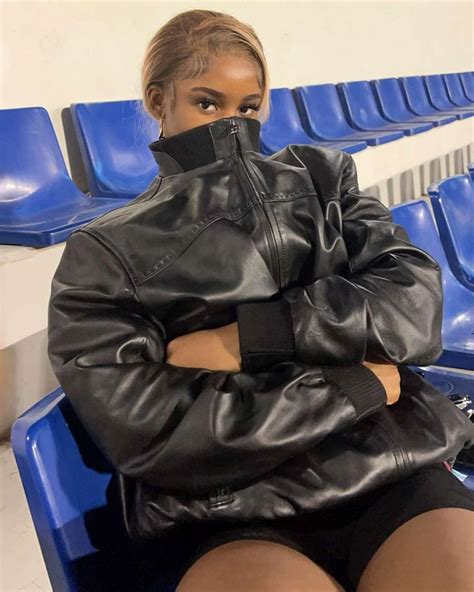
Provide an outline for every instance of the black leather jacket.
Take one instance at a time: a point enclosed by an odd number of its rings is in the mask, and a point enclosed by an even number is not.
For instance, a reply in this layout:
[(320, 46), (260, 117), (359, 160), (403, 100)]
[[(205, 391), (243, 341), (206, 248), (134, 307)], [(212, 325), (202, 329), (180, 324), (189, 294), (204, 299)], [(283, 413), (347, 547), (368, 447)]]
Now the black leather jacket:
[[(360, 364), (366, 359), (383, 359), (400, 365), (433, 363), (440, 354), (441, 294), (439, 266), (427, 255), (410, 244), (403, 230), (391, 222), (389, 211), (377, 200), (359, 192), (353, 159), (345, 153), (303, 145), (291, 145), (268, 158), (258, 153), (259, 122), (243, 118), (226, 118), (150, 144), (161, 171), (146, 191), (130, 203), (95, 220), (71, 235), (53, 280), (49, 316), (49, 354), (54, 371), (84, 425), (120, 475), (125, 521), (132, 536), (156, 537), (178, 522), (222, 518), (232, 520), (284, 516), (333, 504), (410, 473), (418, 467), (455, 456), (462, 446), (473, 443), (473, 427), (461, 412), (414, 374), (402, 368), (403, 393), (398, 403), (387, 408), (384, 388), (372, 372)], [(241, 373), (177, 367), (166, 363), (166, 343), (180, 335), (238, 322), (242, 361)]]

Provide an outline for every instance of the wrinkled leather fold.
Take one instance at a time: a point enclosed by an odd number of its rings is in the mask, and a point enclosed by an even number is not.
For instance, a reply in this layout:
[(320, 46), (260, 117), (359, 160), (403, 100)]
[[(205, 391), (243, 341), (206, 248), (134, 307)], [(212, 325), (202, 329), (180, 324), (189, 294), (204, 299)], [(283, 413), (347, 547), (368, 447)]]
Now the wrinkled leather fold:
[(401, 368), (402, 395), (398, 403), (380, 410), (339, 436), (329, 437), (312, 449), (287, 461), (262, 479), (256, 480), (238, 488), (224, 487), (209, 492), (207, 496), (166, 495), (137, 481), (120, 478), (120, 492), (127, 528), (132, 538), (158, 538), (177, 525), (203, 520), (246, 521), (287, 517), (332, 506), (409, 475), (421, 468), (455, 457), (461, 449), (474, 444), (473, 427), (468, 418), (450, 401), (420, 377), (407, 368)]

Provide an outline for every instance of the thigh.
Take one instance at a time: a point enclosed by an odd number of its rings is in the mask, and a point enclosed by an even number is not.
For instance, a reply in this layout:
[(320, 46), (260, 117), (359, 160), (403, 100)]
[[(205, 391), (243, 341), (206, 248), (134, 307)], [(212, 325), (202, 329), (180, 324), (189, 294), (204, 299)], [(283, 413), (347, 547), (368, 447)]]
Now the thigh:
[[(416, 518), (436, 510), (455, 508), (466, 511), (474, 511), (474, 493), (470, 491), (453, 475), (442, 464), (428, 467), (392, 485), (384, 487), (375, 497), (355, 524), (348, 561), (348, 575), (355, 589), (369, 563), (379, 549), (396, 531)], [(443, 543), (440, 530), (433, 534), (433, 544)], [(456, 528), (453, 522), (451, 530), (455, 532)], [(412, 559), (416, 546), (412, 546)]]
[(362, 575), (357, 592), (397, 592), (401, 590), (415, 590), (421, 592), (444, 592), (451, 590), (458, 592), (472, 592), (474, 586), (471, 551), (474, 547), (474, 511), (457, 508), (441, 508), (418, 515), (402, 525), (383, 543), (369, 562)]
[(188, 569), (180, 581), (175, 592), (221, 592), (227, 590), (234, 592), (292, 592), (296, 590), (300, 592), (336, 592), (343, 590), (329, 575), (304, 555), (295, 549), (273, 541), (253, 539), (241, 539), (222, 544), (200, 556)]

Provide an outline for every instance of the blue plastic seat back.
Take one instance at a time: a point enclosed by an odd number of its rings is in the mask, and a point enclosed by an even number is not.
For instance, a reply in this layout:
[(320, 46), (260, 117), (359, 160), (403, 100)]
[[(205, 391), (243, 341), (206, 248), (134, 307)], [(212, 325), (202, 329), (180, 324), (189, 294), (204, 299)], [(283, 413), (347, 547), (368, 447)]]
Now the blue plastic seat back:
[(294, 88), (294, 96), (305, 130), (318, 141), (323, 140), (333, 142), (362, 141), (372, 145), (377, 145), (396, 140), (404, 135), (400, 131), (377, 131), (359, 130), (350, 126), (346, 118), (336, 86), (332, 84), (325, 84)]
[(474, 74), (469, 72), (460, 73), (460, 79), (463, 87), (464, 93), (468, 99), (472, 102), (474, 102)]
[(59, 387), (17, 419), (12, 430), (12, 445), (33, 520), (53, 589), (63, 592), (81, 592), (85, 590), (128, 590), (154, 592), (171, 592), (175, 587), (158, 586), (161, 577), (156, 571), (157, 550), (144, 545), (132, 544), (125, 531), (118, 503), (118, 497), (111, 468), (83, 428), (62, 391)]
[(43, 107), (0, 110), (0, 243), (39, 247), (49, 246), (64, 241), (77, 228), (103, 214), (125, 204), (123, 200), (94, 199), (83, 194), (69, 177), (49, 115)]
[(159, 124), (143, 110), (142, 101), (136, 100), (88, 103), (79, 103), (71, 105), (71, 111), (86, 172), (90, 191), (93, 196), (133, 198), (145, 190), (159, 171), (148, 145), (159, 137)]
[(443, 77), (444, 79), (448, 95), (452, 103), (458, 106), (463, 107), (469, 107), (473, 106), (472, 102), (467, 99), (463, 91), (462, 85), (458, 74), (445, 74)]
[(441, 75), (430, 75), (424, 77), (425, 82), (430, 100), (434, 107), (440, 110), (451, 111), (460, 109), (450, 101), (446, 88), (445, 83)]
[(411, 242), (428, 253), (438, 262), (442, 269), (449, 269), (448, 263), (444, 253), (436, 227), (428, 205), (424, 200), (413, 200), (390, 208), (393, 221), (405, 229)]
[(74, 561), (94, 554), (96, 549), (86, 527), (86, 514), (106, 505), (106, 489), (111, 477), (110, 470), (85, 437), (84, 444), (91, 453), (88, 460), (93, 459), (96, 466), (88, 466), (68, 424), (72, 421), (73, 415), (61, 389), (57, 389), (16, 420), (12, 432), (12, 444), (23, 484), (50, 578), (55, 590), (73, 590), (75, 579), (73, 565)]
[(375, 95), (369, 82), (365, 81), (357, 81), (359, 82), (342, 83), (337, 85), (344, 102), (346, 109), (352, 124), (361, 129), (373, 130), (397, 131), (402, 134), (412, 135), (426, 131), (433, 127), (432, 123), (428, 122), (423, 122), (407, 121), (400, 123), (390, 122), (383, 118), (379, 110)]
[(427, 203), (422, 200), (416, 200), (391, 207), (391, 212), (394, 222), (402, 226), (407, 233), (411, 242), (432, 256), (440, 266), (442, 274), (443, 296), (443, 323), (442, 328), (443, 352), (440, 358), (436, 361), (436, 365), (469, 370), (474, 370), (474, 341), (472, 335), (474, 324), (474, 292), (468, 289), (455, 278), (447, 262), (436, 227)]
[(268, 152), (272, 152), (289, 144), (310, 144), (314, 141), (307, 135), (302, 126), (298, 111), (291, 92), (290, 88), (279, 88), (270, 90), (270, 112), (268, 118), (261, 127), (261, 139), (262, 151)]
[(440, 234), (442, 243), (450, 265), (456, 277), (464, 284), (474, 290), (474, 182), (469, 174), (450, 177), (428, 187), (428, 193), (430, 197)]
[(378, 110), (377, 104), (370, 85), (368, 81), (355, 81), (357, 82), (341, 83), (337, 85), (341, 94), (344, 98), (348, 113), (350, 117), (351, 123), (362, 129), (382, 129), (388, 127), (388, 122), (382, 118)]
[(386, 119), (395, 122), (404, 123), (431, 123), (436, 126), (444, 125), (457, 119), (454, 115), (444, 115), (440, 113), (436, 115), (426, 113), (422, 116), (416, 115), (411, 109), (400, 79), (392, 78), (385, 78), (387, 79), (373, 80), (371, 83), (380, 110)]
[(386, 117), (390, 120), (396, 122), (400, 122), (407, 121), (414, 118), (414, 114), (410, 112), (406, 105), (405, 101), (399, 81), (395, 78), (385, 78), (387, 79), (374, 80), (370, 82), (378, 100), (379, 106)]
[(43, 107), (24, 108), (0, 110), (0, 219), (28, 220), (35, 217), (38, 212), (44, 212), (62, 205), (65, 201), (69, 203), (81, 200), (83, 195), (70, 178), (49, 115)]
[(301, 119), (305, 124), (316, 136), (324, 139), (335, 140), (354, 134), (354, 129), (348, 123), (345, 117), (337, 90), (335, 84), (323, 84), (319, 85), (314, 85), (298, 87), (294, 89), (294, 94), (296, 102), (299, 108)]
[(421, 77), (417, 76), (412, 76), (408, 77), (403, 77), (399, 79), (409, 106), (412, 111), (418, 115), (429, 115), (440, 114), (430, 103), (426, 87)]
[(474, 375), (461, 373), (455, 370), (434, 366), (426, 367), (414, 367), (413, 369), (423, 376), (427, 381), (444, 394), (448, 396), (467, 394), (474, 402)]

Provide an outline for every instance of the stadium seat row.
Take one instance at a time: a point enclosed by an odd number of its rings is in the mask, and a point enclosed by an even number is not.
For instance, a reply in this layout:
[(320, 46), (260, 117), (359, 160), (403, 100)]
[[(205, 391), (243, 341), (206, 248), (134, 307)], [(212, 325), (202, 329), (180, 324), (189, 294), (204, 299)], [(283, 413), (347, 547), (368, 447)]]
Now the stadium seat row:
[[(148, 146), (159, 134), (158, 124), (143, 111), (141, 100), (72, 104), (71, 113), (91, 195), (84, 195), (70, 178), (52, 125), (46, 110), (40, 107), (0, 110), (0, 129), (5, 148), (2, 152), (0, 191), (0, 243), (40, 247), (64, 241), (74, 229), (113, 209), (120, 207), (146, 189), (159, 170)], [(302, 143), (344, 150), (351, 153), (431, 129), (474, 114), (474, 73), (466, 73), (355, 82), (275, 89), (271, 89), (271, 112), (261, 131), (261, 152), (271, 154), (289, 144)]]
[(474, 83), (472, 73), (420, 76), (376, 80), (316, 85), (296, 87), (293, 91), (287, 88), (273, 89), (271, 95), (272, 108), (269, 119), (263, 127), (261, 136), (262, 152), (270, 155), (290, 143), (308, 143), (340, 149), (352, 153), (362, 150), (369, 145), (375, 146), (399, 139), (405, 135), (411, 136), (448, 123), (474, 115)]
[[(423, 200), (415, 200), (391, 208), (392, 216), (395, 222), (405, 228), (412, 243), (418, 246), (431, 255), (441, 267), (443, 283), (443, 353), (436, 363), (440, 366), (469, 370), (474, 370), (474, 342), (472, 334), (474, 323), (474, 283), (469, 275), (474, 257), (474, 245), (471, 239), (474, 226), (474, 179), (469, 175), (456, 175), (428, 188), (436, 219), (437, 229), (427, 203)], [(452, 236), (462, 226), (463, 230), (460, 236)]]
[[(299, 87), (292, 91), (288, 88), (271, 89), (271, 115), (261, 129), (261, 151), (265, 154), (272, 154), (288, 144), (310, 144), (343, 150), (352, 153), (365, 149), (369, 145), (375, 146), (455, 121), (474, 114), (474, 107), (469, 111), (446, 115), (431, 106), (422, 77), (411, 77), (404, 79), (386, 79), (369, 82), (356, 82), (337, 85), (329, 84)], [(103, 103), (72, 104), (72, 114), (91, 193), (96, 196), (130, 198), (145, 190), (153, 175), (156, 165), (147, 147), (156, 133), (156, 123), (143, 113), (139, 100)], [(465, 80), (465, 88), (474, 87), (473, 74), (467, 73), (461, 75), (446, 75), (443, 79), (449, 82)], [(420, 116), (411, 111), (407, 103), (408, 97), (413, 108), (425, 112), (422, 106), (425, 102), (434, 114)], [(129, 162), (127, 169), (118, 169), (118, 162)], [(457, 109), (453, 104), (449, 109)]]
[[(405, 228), (411, 242), (428, 253), (437, 261), (441, 269), (443, 290), (442, 355), (433, 366), (413, 368), (431, 384), (447, 396), (474, 421), (474, 341), (473, 337), (474, 317), (474, 286), (464, 274), (458, 275), (460, 263), (468, 261), (472, 264), (474, 252), (474, 244), (472, 240), (472, 231), (474, 227), (474, 166), (471, 166), (469, 175), (458, 175), (428, 188), (439, 231), (439, 235), (427, 204), (424, 200), (414, 200), (391, 208), (393, 220)], [(474, 491), (474, 458), (472, 449), (463, 451), (458, 456), (452, 472), (470, 488)], [(463, 231), (453, 245), (453, 233), (462, 226)]]

